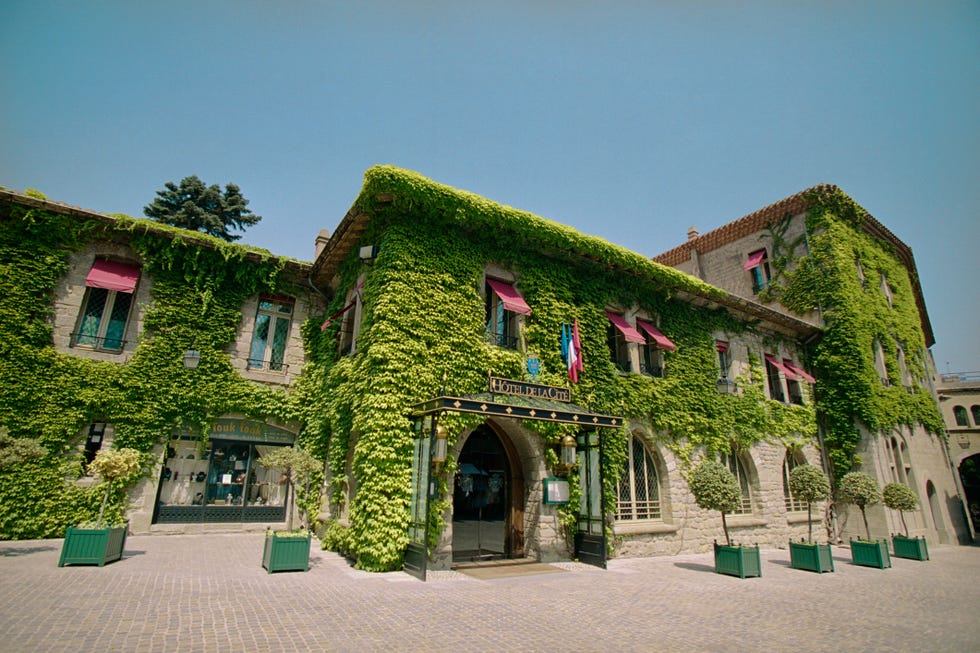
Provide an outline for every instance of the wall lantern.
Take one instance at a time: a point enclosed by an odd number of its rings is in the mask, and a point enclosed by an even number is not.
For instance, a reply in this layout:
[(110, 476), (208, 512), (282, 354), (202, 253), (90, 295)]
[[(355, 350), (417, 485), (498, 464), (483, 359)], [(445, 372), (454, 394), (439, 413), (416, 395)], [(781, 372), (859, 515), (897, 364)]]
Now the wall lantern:
[(735, 390), (735, 383), (727, 378), (722, 378), (717, 381), (716, 387), (718, 394), (725, 395), (734, 394)]
[(440, 464), (446, 461), (447, 455), (447, 444), (448, 432), (446, 428), (440, 424), (436, 426), (435, 433), (435, 445), (432, 457), (432, 462), (435, 464)]
[(570, 468), (576, 464), (576, 439), (570, 435), (565, 435), (561, 441), (561, 464), (566, 467)]
[(200, 352), (192, 348), (184, 352), (183, 359), (183, 364), (186, 369), (195, 369), (198, 367), (201, 357)]

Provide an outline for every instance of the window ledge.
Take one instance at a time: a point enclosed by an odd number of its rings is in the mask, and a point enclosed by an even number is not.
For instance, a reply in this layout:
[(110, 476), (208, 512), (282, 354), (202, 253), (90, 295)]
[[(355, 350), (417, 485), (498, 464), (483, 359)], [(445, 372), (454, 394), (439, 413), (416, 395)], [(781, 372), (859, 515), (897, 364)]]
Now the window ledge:
[(730, 515), (726, 517), (727, 526), (735, 528), (741, 528), (765, 526), (769, 523), (765, 520), (755, 515)]
[(614, 522), (614, 531), (617, 535), (630, 534), (664, 534), (678, 532), (679, 526), (663, 522), (647, 521), (628, 521), (624, 522)]
[(789, 512), (787, 515), (787, 521), (789, 524), (806, 523), (810, 521), (815, 523), (823, 521), (819, 514), (814, 514), (809, 520), (806, 512)]

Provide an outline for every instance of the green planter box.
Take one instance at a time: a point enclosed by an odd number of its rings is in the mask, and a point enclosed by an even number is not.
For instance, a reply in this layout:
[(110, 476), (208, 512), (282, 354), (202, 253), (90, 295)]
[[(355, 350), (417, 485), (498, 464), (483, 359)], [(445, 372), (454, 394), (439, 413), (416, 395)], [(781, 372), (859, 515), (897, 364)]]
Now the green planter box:
[(81, 529), (68, 526), (66, 533), (58, 565), (60, 567), (67, 565), (94, 565), (103, 566), (109, 562), (115, 561), (121, 558), (124, 548), (128, 526), (128, 521), (126, 525), (96, 529)]
[(789, 545), (791, 557), (791, 567), (795, 569), (807, 570), (821, 573), (834, 571), (834, 567), (831, 546), (827, 544), (812, 544), (804, 542), (791, 542)]
[(930, 560), (925, 538), (912, 538), (896, 535), (893, 538), (893, 548), (895, 557), (923, 561)]
[(853, 564), (863, 566), (875, 567), (881, 569), (892, 567), (886, 540), (879, 540), (871, 542), (851, 539), (850, 542)]
[(302, 536), (280, 536), (274, 533), (266, 535), (263, 556), (263, 567), (270, 573), (281, 571), (309, 571), (309, 555), (311, 538), (309, 534)]
[(715, 541), (714, 546), (715, 568), (716, 573), (736, 576), (740, 578), (753, 577), (761, 577), (761, 565), (760, 552), (758, 546), (734, 546), (720, 545)]

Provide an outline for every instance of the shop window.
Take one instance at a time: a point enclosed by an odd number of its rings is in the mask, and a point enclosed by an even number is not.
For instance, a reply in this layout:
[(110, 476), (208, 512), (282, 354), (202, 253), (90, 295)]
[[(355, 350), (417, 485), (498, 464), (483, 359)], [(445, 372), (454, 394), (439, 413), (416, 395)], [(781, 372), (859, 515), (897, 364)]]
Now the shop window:
[(972, 405), (971, 408), (974, 426), (980, 426), (980, 405)]
[(121, 351), (126, 343), (124, 338), (131, 308), (133, 303), (132, 299), (139, 276), (139, 269), (130, 265), (102, 259), (96, 259), (86, 279), (86, 291), (84, 296), (76, 330), (72, 337), (71, 346), (116, 353)]
[(517, 290), (510, 284), (487, 277), (485, 289), (486, 339), (490, 344), (515, 350), (519, 348), (520, 342), (521, 316), (530, 314), (531, 310)]
[[(953, 410), (956, 426), (966, 427), (969, 426), (968, 414), (965, 407), (958, 405), (954, 406)], [(973, 414), (976, 416), (976, 413)]]
[(740, 507), (732, 512), (732, 514), (752, 514), (752, 495), (750, 479), (745, 466), (739, 455), (732, 451), (728, 453), (722, 453), (720, 456), (720, 461), (723, 465), (727, 466), (735, 477), (739, 485), (742, 497)]
[(94, 423), (89, 426), (84, 448), (84, 458), (86, 466), (94, 460), (98, 452), (102, 447), (104, 443), (106, 423)]
[(753, 293), (757, 294), (769, 286), (771, 279), (771, 271), (766, 249), (762, 249), (750, 253), (747, 261), (743, 267), (752, 274), (752, 285)]
[(807, 502), (793, 496), (789, 484), (789, 477), (792, 470), (801, 465), (807, 464), (800, 451), (787, 450), (784, 460), (783, 467), (783, 488), (785, 507), (788, 512), (805, 512), (808, 507)]
[(653, 457), (638, 437), (630, 435), (627, 447), (627, 458), (619, 481), (616, 518), (619, 521), (658, 520), (662, 518), (659, 481), (656, 467)]
[(276, 371), (285, 371), (289, 368), (284, 362), (289, 336), (294, 306), (294, 300), (288, 298), (270, 297), (260, 297), (257, 310), (247, 365), (249, 369)]

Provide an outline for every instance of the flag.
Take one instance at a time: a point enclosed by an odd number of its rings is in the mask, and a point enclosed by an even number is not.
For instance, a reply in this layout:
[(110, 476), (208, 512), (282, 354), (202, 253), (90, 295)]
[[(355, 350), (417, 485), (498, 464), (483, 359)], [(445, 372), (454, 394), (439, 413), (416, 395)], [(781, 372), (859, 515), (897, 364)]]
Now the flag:
[(568, 367), (570, 380), (574, 383), (578, 383), (578, 377), (580, 372), (584, 371), (577, 318), (573, 323), (571, 340), (569, 348)]

